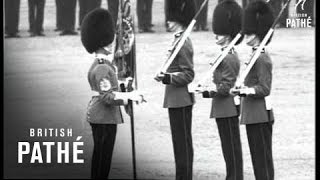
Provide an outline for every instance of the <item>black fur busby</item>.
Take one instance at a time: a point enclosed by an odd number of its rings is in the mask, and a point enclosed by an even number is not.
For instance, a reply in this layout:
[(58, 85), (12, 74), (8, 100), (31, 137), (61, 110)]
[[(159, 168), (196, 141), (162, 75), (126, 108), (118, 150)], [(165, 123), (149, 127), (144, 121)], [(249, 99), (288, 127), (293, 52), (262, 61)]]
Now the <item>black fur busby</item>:
[(112, 17), (108, 10), (102, 8), (98, 8), (89, 12), (84, 18), (81, 25), (81, 39), (82, 43), (86, 50), (90, 53), (92, 53), (99, 49), (99, 48), (104, 47), (108, 45), (113, 42), (115, 34), (115, 29)]
[[(262, 41), (264, 37), (267, 33), (268, 31), (271, 27), (273, 23), (275, 18), (274, 15), (272, 8), (267, 2), (260, 0), (256, 1), (254, 1), (248, 4), (244, 12), (243, 27), (243, 33), (246, 34), (256, 34), (261, 41)], [(269, 43), (271, 39), (271, 36), (269, 40), (267, 43)]]
[(168, 7), (168, 15), (167, 20), (169, 21), (173, 21), (178, 22), (182, 25), (186, 27), (187, 27), (195, 15), (196, 12), (194, 0), (169, 0), (167, 5)]
[[(242, 25), (242, 9), (239, 4), (236, 1), (232, 0), (224, 0), (217, 5), (214, 11), (213, 16), (212, 28), (214, 33), (218, 35), (230, 35), (232, 39), (241, 31)], [(243, 35), (237, 42), (236, 44), (238, 44), (242, 41), (243, 37)]]

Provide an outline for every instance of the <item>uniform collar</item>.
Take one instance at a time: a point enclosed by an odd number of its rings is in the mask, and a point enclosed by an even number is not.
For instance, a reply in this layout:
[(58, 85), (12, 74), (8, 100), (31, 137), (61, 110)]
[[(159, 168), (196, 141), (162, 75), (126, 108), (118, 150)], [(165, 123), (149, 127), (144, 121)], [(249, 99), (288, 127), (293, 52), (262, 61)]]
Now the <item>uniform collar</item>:
[[(228, 53), (230, 54), (234, 54), (235, 52), (235, 50), (233, 46), (229, 51)], [(221, 51), (223, 51), (228, 47), (226, 46), (224, 47), (223, 48), (222, 46)]]
[[(251, 57), (253, 56), (254, 56), (255, 51), (258, 49), (258, 46), (254, 46), (256, 47), (252, 47), (252, 53)], [(266, 51), (264, 47), (261, 51), (261, 53), (265, 53)], [(247, 62), (244, 63), (247, 65), (249, 64), (251, 60), (251, 58), (250, 57), (250, 61), (249, 59)]]
[[(256, 47), (252, 47), (252, 52), (254, 53), (258, 48), (258, 46), (254, 46)], [(265, 53), (266, 49), (265, 51), (265, 46), (263, 49), (262, 47), (261, 53)]]
[(175, 38), (182, 36), (181, 35), (184, 31), (185, 30), (182, 30), (175, 32), (174, 35)]
[(113, 54), (111, 54), (111, 53), (107, 55), (105, 54), (97, 53), (95, 56), (97, 60), (98, 58), (98, 62), (100, 60), (110, 62), (112, 65), (113, 58)]

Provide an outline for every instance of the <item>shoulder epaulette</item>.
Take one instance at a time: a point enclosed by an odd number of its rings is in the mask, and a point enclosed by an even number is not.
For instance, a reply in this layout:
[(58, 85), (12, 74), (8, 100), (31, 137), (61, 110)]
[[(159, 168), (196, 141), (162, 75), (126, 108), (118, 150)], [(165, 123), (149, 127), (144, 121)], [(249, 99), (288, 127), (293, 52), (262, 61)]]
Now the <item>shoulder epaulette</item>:
[(97, 58), (98, 64), (105, 64), (106, 62), (106, 60), (102, 58)]

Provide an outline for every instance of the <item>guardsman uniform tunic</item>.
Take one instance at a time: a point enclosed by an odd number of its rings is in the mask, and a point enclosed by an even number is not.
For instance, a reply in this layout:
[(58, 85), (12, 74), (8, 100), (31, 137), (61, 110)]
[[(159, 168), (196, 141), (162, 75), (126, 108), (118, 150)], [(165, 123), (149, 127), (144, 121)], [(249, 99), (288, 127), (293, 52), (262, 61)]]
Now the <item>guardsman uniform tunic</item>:
[[(192, 121), (192, 106), (194, 103), (194, 99), (193, 94), (189, 93), (187, 88), (188, 84), (192, 82), (194, 77), (193, 62), (193, 49), (192, 44), (190, 39), (187, 39), (185, 43), (170, 66), (167, 71), (175, 74), (171, 76), (171, 83), (167, 84), (164, 82), (166, 84), (164, 102), (163, 107), (168, 108), (172, 138), (175, 159), (176, 169), (176, 180), (192, 180), (193, 154), (193, 150), (191, 129)], [(178, 40), (182, 33), (183, 32), (175, 33), (175, 40), (173, 44)]]
[(236, 53), (233, 48), (220, 64), (215, 71), (213, 77), (213, 81), (216, 85), (217, 91), (213, 97), (212, 102), (212, 106), (210, 118), (220, 118), (238, 116), (237, 108), (234, 101), (234, 96), (228, 93), (233, 86), (239, 73), (240, 63), (240, 62)]
[(272, 132), (274, 120), (273, 112), (266, 98), (266, 97), (270, 95), (271, 90), (272, 78), (272, 63), (268, 53), (263, 51), (255, 63), (247, 76), (245, 80), (244, 85), (250, 88), (255, 88), (255, 94), (246, 96), (242, 98), (241, 105), (241, 124), (246, 124), (246, 128), (248, 141), (255, 175), (256, 179), (263, 180), (274, 180), (274, 170), (272, 152)]
[(123, 123), (121, 111), (119, 105), (123, 104), (123, 100), (114, 100), (115, 95), (111, 92), (118, 91), (118, 82), (117, 77), (116, 70), (109, 61), (103, 58), (99, 58), (97, 57), (92, 65), (89, 70), (88, 75), (88, 79), (91, 89), (97, 95), (94, 95), (89, 103), (87, 113), (87, 120), (91, 125), (94, 143), (94, 147), (92, 159), (91, 174), (91, 178), (95, 179), (99, 178), (107, 178), (110, 170), (113, 150), (114, 146), (117, 129), (117, 124)]
[(219, 65), (215, 71), (213, 75), (213, 81), (216, 86), (216, 93), (209, 93), (212, 97), (212, 105), (210, 118), (215, 118), (218, 127), (221, 143), (223, 155), (226, 163), (226, 179), (235, 180), (243, 180), (243, 169), (242, 150), (240, 136), (239, 120), (238, 115), (239, 115), (238, 108), (234, 100), (234, 96), (229, 93), (230, 89), (234, 86), (236, 79), (239, 73), (240, 66), (240, 62), (237, 54), (232, 48), (227, 56), (223, 60)]
[[(88, 122), (98, 124), (115, 124), (124, 123), (121, 115), (120, 106), (118, 106), (123, 104), (123, 100), (114, 100), (114, 96), (113, 91), (119, 91), (117, 76), (115, 68), (109, 61), (102, 59), (97, 58), (94, 62), (89, 70), (88, 75), (88, 80), (92, 91), (96, 92), (98, 96), (93, 96), (88, 109), (88, 119), (87, 117)], [(102, 91), (99, 84), (103, 81), (109, 82), (110, 86), (107, 91)]]
[[(192, 44), (190, 39), (188, 38), (183, 46), (170, 66), (166, 72), (171, 73), (177, 72), (177, 75), (172, 75), (172, 82), (166, 85), (165, 90), (165, 94), (163, 108), (176, 108), (189, 106), (194, 104), (194, 95), (188, 92), (188, 84), (192, 82), (194, 77), (193, 62), (193, 49)], [(178, 40), (182, 33), (182, 32), (175, 34), (175, 41)]]
[(268, 54), (264, 51), (257, 60), (248, 74), (243, 84), (248, 87), (252, 87), (256, 90), (254, 95), (249, 95), (246, 97), (242, 98), (241, 109), (242, 110), (241, 117), (241, 124), (252, 124), (268, 122), (273, 121), (274, 119), (272, 110), (267, 110), (266, 97), (269, 96), (271, 90), (272, 76), (272, 63), (270, 58)]

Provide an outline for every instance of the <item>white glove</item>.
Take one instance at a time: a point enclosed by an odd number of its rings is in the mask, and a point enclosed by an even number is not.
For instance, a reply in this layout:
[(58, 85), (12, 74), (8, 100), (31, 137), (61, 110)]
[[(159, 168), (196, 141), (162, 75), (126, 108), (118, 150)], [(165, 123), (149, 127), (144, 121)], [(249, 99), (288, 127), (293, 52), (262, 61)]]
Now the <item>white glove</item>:
[(243, 87), (239, 90), (240, 94), (250, 95), (255, 94), (256, 94), (255, 89), (253, 88), (249, 88), (245, 86)]
[(203, 91), (210, 91), (208, 92), (212, 91), (217, 92), (217, 89), (215, 84), (213, 83), (211, 84), (203, 89), (205, 90)]
[(199, 93), (203, 91), (203, 86), (200, 86), (194, 83), (190, 84), (188, 86), (188, 92), (191, 93), (199, 92)]
[(230, 94), (234, 95), (238, 95), (242, 96), (245, 95), (249, 95), (256, 94), (255, 89), (253, 88), (248, 88), (247, 86), (243, 86), (239, 88), (231, 88), (230, 90)]
[(129, 100), (130, 100), (138, 102), (145, 102), (145, 101), (141, 92), (136, 91), (132, 91), (130, 92), (113, 92), (115, 95), (114, 99), (117, 100), (124, 100), (122, 101), (127, 102)]

